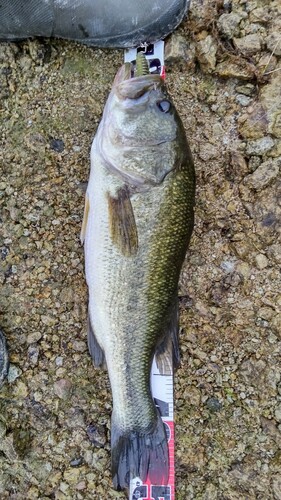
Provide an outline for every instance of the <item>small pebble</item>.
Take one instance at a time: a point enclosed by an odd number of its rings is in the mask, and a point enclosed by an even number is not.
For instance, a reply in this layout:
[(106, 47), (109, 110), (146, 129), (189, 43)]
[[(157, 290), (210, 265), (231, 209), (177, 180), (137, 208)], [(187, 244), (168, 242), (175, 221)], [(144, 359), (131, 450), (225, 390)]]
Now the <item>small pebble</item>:
[(214, 412), (220, 411), (222, 407), (222, 405), (218, 399), (214, 397), (212, 397), (207, 400), (206, 405), (208, 408), (209, 409)]
[(34, 366), (38, 363), (39, 353), (39, 348), (36, 346), (34, 346), (30, 345), (27, 352), (28, 356), (29, 359), (33, 366), (34, 364)]
[(55, 151), (60, 153), (61, 152), (64, 150), (64, 142), (60, 139), (51, 139), (50, 142), (50, 148)]
[(236, 102), (237, 102), (242, 106), (248, 106), (251, 101), (251, 99), (250, 97), (243, 94), (238, 94), (236, 97)]
[(249, 84), (241, 85), (240, 85), (236, 87), (236, 91), (247, 96), (252, 96), (255, 91), (255, 86), (253, 84), (247, 83)]
[(20, 368), (13, 364), (10, 364), (7, 378), (9, 383), (13, 383), (22, 373), (22, 371)]
[(36, 331), (28, 334), (27, 339), (27, 344), (32, 344), (38, 342), (42, 337), (42, 333), (38, 331)]
[(69, 398), (72, 392), (72, 384), (69, 380), (65, 379), (62, 379), (54, 383), (54, 391), (57, 396), (61, 399), (63, 399), (65, 400)]
[(273, 139), (269, 136), (267, 136), (256, 140), (250, 141), (247, 142), (246, 153), (249, 155), (258, 155), (262, 156), (268, 152), (274, 147), (275, 143)]
[(167, 67), (176, 65), (179, 68), (182, 64), (191, 66), (194, 62), (195, 58), (195, 47), (188, 44), (186, 38), (178, 34), (174, 33), (169, 39), (165, 47), (165, 63)]
[(239, 25), (243, 17), (236, 13), (232, 12), (230, 13), (225, 13), (220, 16), (217, 22), (217, 25), (219, 30), (221, 34), (230, 39), (238, 35), (240, 30)]
[(56, 366), (62, 366), (63, 364), (63, 357), (59, 356), (57, 358), (56, 356), (55, 362)]
[(77, 457), (79, 458), (75, 458), (70, 461), (70, 466), (73, 467), (78, 467), (82, 465), (83, 461), (83, 457)]
[(278, 422), (281, 422), (281, 405), (277, 406), (277, 407), (275, 411), (275, 417)]
[(256, 168), (254, 172), (246, 177), (244, 181), (246, 185), (258, 191), (266, 187), (278, 177), (281, 164), (281, 159), (269, 159)]
[(244, 54), (249, 56), (255, 54), (255, 53), (260, 51), (261, 47), (261, 39), (259, 35), (255, 34), (249, 34), (249, 35), (239, 38), (234, 38), (234, 44), (238, 50), (242, 52)]
[(197, 42), (196, 48), (197, 54), (198, 59), (203, 68), (205, 68), (209, 72), (215, 69), (216, 59), (217, 45), (214, 38), (209, 34), (207, 37)]
[(87, 428), (87, 434), (90, 441), (93, 444), (97, 447), (104, 447), (104, 446), (106, 442), (106, 436), (104, 427), (99, 425), (89, 424)]
[(257, 267), (261, 270), (266, 268), (268, 265), (268, 260), (266, 256), (262, 254), (257, 254), (259, 255), (256, 255), (255, 259)]
[(269, 51), (274, 53), (274, 55), (279, 56), (281, 56), (281, 40), (280, 42), (281, 35), (279, 30), (279, 32), (275, 31), (277, 32), (272, 32), (266, 39), (266, 41), (267, 47)]

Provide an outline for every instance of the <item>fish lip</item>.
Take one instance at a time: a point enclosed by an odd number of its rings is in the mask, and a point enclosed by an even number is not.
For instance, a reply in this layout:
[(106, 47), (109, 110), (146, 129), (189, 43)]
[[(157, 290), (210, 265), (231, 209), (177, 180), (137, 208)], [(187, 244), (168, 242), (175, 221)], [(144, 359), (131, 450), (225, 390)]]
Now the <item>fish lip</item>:
[(118, 97), (122, 100), (129, 99), (136, 99), (140, 97), (151, 90), (161, 88), (163, 87), (163, 81), (159, 74), (150, 74), (149, 75), (139, 76), (133, 76), (118, 83), (116, 87), (116, 93)]

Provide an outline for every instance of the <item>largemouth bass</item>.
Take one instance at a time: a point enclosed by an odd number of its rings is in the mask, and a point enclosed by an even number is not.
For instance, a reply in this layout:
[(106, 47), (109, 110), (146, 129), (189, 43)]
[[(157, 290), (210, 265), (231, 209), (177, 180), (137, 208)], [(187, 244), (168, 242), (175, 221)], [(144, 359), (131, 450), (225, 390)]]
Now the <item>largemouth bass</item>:
[(159, 75), (132, 76), (131, 64), (124, 64), (116, 76), (91, 151), (91, 171), (87, 190), (81, 238), (84, 242), (86, 276), (89, 292), (89, 320), (88, 345), (95, 366), (107, 365), (113, 396), (113, 407), (111, 429), (112, 473), (115, 489), (128, 488), (131, 477), (139, 477), (144, 481), (147, 476), (156, 484), (166, 483), (168, 478), (168, 446), (163, 424), (152, 397), (150, 387), (150, 372), (154, 353), (160, 359), (171, 347), (175, 364), (179, 361), (178, 338), (178, 302), (177, 293), (179, 276), (193, 227), (195, 180), (193, 162), (182, 123), (163, 82)]

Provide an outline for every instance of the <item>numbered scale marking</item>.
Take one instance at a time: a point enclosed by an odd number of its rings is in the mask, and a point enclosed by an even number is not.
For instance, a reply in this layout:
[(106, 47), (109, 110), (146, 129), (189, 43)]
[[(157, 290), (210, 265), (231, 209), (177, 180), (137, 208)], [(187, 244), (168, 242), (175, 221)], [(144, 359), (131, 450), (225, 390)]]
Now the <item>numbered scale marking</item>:
[[(170, 359), (170, 367), (163, 376), (158, 369), (154, 358), (151, 371), (151, 387), (154, 400), (166, 428), (169, 452), (169, 479), (167, 485), (156, 484), (152, 484), (148, 478), (146, 482), (142, 482), (140, 478), (133, 478), (130, 483), (129, 500), (175, 500), (175, 482), (174, 449), (174, 414), (173, 391), (173, 378), (172, 359)], [(143, 51), (149, 64), (150, 73), (155, 74), (159, 74), (165, 79), (164, 54), (164, 42), (160, 41), (154, 44), (144, 45), (136, 49), (130, 49), (125, 51), (125, 62), (129, 62), (135, 65), (137, 53)]]
[(174, 410), (173, 401), (173, 375), (172, 371), (168, 374), (161, 375), (157, 367), (155, 359), (154, 359), (151, 372), (151, 384), (152, 392), (156, 406), (158, 407), (160, 414), (165, 426), (167, 435), (169, 452), (169, 479), (167, 485), (159, 485), (153, 484), (148, 480), (144, 483), (138, 478), (131, 479), (130, 488), (129, 500), (175, 500), (175, 478), (174, 455), (174, 425), (173, 414)]

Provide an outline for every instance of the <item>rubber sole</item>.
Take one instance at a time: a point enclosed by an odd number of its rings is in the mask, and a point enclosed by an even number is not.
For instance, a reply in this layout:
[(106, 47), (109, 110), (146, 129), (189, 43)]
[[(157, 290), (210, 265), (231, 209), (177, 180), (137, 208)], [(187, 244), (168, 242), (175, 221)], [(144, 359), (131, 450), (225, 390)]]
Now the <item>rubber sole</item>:
[(141, 2), (129, 0), (26, 0), (2, 0), (0, 4), (0, 41), (16, 41), (32, 37), (56, 37), (74, 40), (91, 46), (115, 48), (125, 48), (138, 46), (142, 43), (151, 43), (166, 37), (170, 33), (179, 25), (188, 9), (190, 0), (145, 0)]

